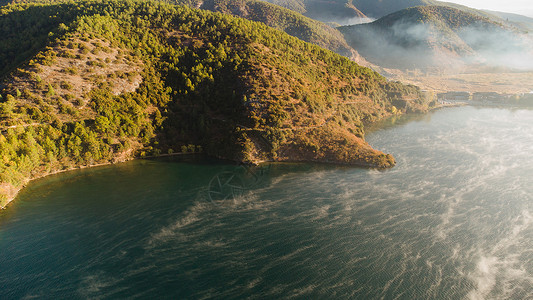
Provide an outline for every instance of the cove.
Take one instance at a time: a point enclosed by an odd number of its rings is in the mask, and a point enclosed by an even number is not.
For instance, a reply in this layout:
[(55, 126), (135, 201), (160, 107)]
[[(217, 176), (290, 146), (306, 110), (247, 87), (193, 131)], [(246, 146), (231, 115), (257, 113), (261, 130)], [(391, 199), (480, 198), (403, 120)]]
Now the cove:
[(176, 159), (142, 160), (55, 175), (32, 182), (5, 211), (0, 212), (0, 282), (2, 298), (169, 298), (192, 299), (219, 298), (338, 298), (345, 299), (362, 298), (494, 298), (522, 299), (533, 293), (533, 163), (533, 110), (461, 107), (440, 110), (411, 120), (400, 119), (393, 126), (383, 125), (366, 137), (372, 146), (396, 156), (397, 167), (385, 171), (316, 164), (273, 164), (250, 170), (226, 162), (195, 156)]

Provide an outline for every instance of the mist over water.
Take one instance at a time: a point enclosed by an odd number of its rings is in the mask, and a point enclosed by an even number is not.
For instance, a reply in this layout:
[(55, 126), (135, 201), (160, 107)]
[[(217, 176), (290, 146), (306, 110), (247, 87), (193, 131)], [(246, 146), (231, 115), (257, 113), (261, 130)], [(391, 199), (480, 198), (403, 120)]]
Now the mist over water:
[(435, 299), (523, 299), (533, 294), (533, 142), (533, 111), (463, 107), (443, 110), (428, 115), (386, 123), (366, 138), (375, 147), (396, 156), (399, 165), (390, 170), (383, 171), (311, 164), (273, 164), (257, 183), (233, 198), (213, 203), (209, 197), (209, 184), (217, 174), (244, 174), (241, 167), (203, 159), (142, 161), (55, 176), (35, 182), (7, 210), (0, 213), (0, 284), (5, 297), (97, 298), (168, 297), (184, 299), (227, 298), (311, 298), (372, 299), (376, 298)]

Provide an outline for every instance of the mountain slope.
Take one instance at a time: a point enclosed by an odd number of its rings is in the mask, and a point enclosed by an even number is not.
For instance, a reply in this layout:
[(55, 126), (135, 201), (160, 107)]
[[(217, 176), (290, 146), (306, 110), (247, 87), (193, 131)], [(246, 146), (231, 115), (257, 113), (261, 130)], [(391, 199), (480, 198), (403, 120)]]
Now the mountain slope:
[(328, 1), (318, 0), (265, 0), (265, 1), (294, 10), (310, 18), (324, 22), (334, 22), (342, 24), (354, 19), (364, 19), (367, 17), (357, 7), (353, 5), (352, 0), (332, 0)]
[(378, 1), (372, 0), (336, 0), (332, 1), (312, 0), (264, 0), (294, 10), (314, 19), (326, 22), (336, 22), (342, 25), (352, 25), (360, 23), (365, 23), (370, 19), (377, 19), (401, 10), (418, 6), (442, 6), (449, 7), (461, 10), (465, 12), (488, 18), (495, 22), (504, 23), (515, 26), (522, 30), (530, 30), (531, 19), (523, 16), (499, 12), (478, 10), (462, 5), (454, 3), (432, 0), (382, 0)]
[[(194, 8), (198, 8), (232, 15), (264, 23), (271, 27), (284, 31), (291, 35), (335, 52), (339, 54), (357, 59), (358, 53), (347, 45), (342, 34), (335, 29), (325, 24), (302, 15), (294, 11), (262, 1), (254, 0), (166, 0), (171, 4), (186, 5)], [(51, 1), (43, 0), (14, 0), (13, 3), (48, 3)]]
[[(526, 55), (531, 49), (530, 39), (520, 34), (509, 27), (488, 18), (461, 10), (444, 6), (421, 6), (402, 10), (384, 17), (372, 23), (339, 28), (344, 34), (350, 45), (359, 50), (363, 56), (371, 62), (390, 68), (408, 69), (417, 68), (441, 68), (472, 64), (484, 64), (494, 66), (509, 60), (510, 55)], [(521, 65), (510, 60), (504, 67), (518, 67)]]
[(354, 0), (353, 4), (367, 16), (373, 18), (379, 18), (404, 9), (417, 6), (432, 5), (436, 5), (439, 1), (429, 0), (382, 0), (378, 1), (370, 0)]
[(285, 7), (296, 11), (314, 19), (324, 22), (334, 22), (343, 25), (350, 25), (359, 23), (363, 20), (370, 18), (379, 18), (389, 14), (406, 8), (423, 5), (437, 5), (438, 1), (432, 0), (382, 0), (378, 1), (372, 0), (332, 0), (328, 1), (320, 0), (263, 0), (265, 1)]
[(382, 0), (378, 1), (370, 0), (353, 0), (353, 4), (364, 13), (368, 16), (377, 19), (401, 10), (418, 6), (442, 6), (454, 8), (468, 13), (475, 14), (485, 17), (491, 17), (491, 14), (462, 5), (454, 3), (434, 0)]
[(373, 149), (364, 141), (364, 124), (404, 111), (424, 109), (426, 102), (418, 88), (387, 81), (378, 74), (332, 52), (304, 42), (259, 23), (215, 13), (156, 2), (134, 1), (80, 1), (60, 4), (7, 6), (0, 10), (0, 36), (2, 71), (0, 110), (0, 193), (3, 204), (29, 179), (66, 169), (164, 153), (204, 151), (209, 154), (242, 162), (279, 161), (320, 161), (388, 168), (394, 164), (393, 157)]
[(345, 56), (351, 56), (352, 49), (348, 46), (342, 34), (337, 30), (327, 25), (312, 19), (305, 17), (298, 13), (278, 6), (261, 1), (253, 0), (220, 0), (192, 1), (174, 0), (178, 4), (185, 4), (199, 8), (232, 15), (263, 23), (269, 26), (283, 31), (302, 40), (315, 44)]
[(521, 30), (533, 32), (533, 18), (517, 14), (486, 10), (485, 12), (498, 17), (502, 19), (500, 20), (505, 20), (506, 23), (511, 24)]

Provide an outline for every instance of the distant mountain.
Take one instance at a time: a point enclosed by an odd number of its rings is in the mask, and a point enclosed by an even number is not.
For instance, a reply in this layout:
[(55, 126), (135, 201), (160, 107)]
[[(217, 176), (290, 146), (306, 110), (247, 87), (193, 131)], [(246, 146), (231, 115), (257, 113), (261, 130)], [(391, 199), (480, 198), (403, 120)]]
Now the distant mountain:
[(360, 11), (357, 7), (353, 5), (352, 0), (331, 0), (327, 1), (321, 0), (264, 0), (266, 1), (298, 12), (310, 18), (324, 22), (333, 22), (342, 24), (348, 22), (351, 20), (363, 19), (367, 18), (364, 13)]
[(436, 5), (438, 1), (430, 0), (369, 0), (353, 0), (353, 5), (369, 17), (374, 18), (380, 18), (384, 16), (403, 9), (417, 6), (426, 5)]
[(303, 14), (307, 11), (306, 6), (304, 2), (304, 0), (264, 0), (273, 4), (278, 5), (297, 12)]
[(527, 58), (531, 49), (531, 39), (519, 33), (511, 27), (495, 21), (487, 17), (446, 6), (421, 6), (402, 10), (386, 16), (372, 23), (352, 26), (340, 27), (350, 45), (356, 49), (371, 62), (387, 68), (409, 69), (418, 68), (442, 68), (457, 67), (463, 65), (483, 65), (514, 68), (521, 68), (531, 63), (518, 60)]
[(372, 18), (375, 19), (406, 8), (423, 5), (436, 5), (439, 1), (429, 0), (335, 0), (263, 0), (265, 1), (285, 7), (303, 14), (311, 18), (325, 22), (332, 22), (344, 25), (348, 25), (357, 24)]
[(395, 12), (408, 8), (419, 6), (445, 6), (461, 10), (470, 13), (490, 18), (495, 17), (488, 13), (455, 3), (432, 0), (381, 0), (377, 1), (373, 0), (353, 0), (353, 4), (364, 13), (368, 16), (374, 18), (380, 18)]
[(443, 6), (455, 8), (470, 13), (485, 17), (498, 22), (508, 23), (522, 30), (530, 30), (533, 26), (533, 20), (527, 17), (513, 14), (491, 11), (484, 11), (475, 9), (462, 5), (454, 3), (432, 0), (333, 0), (329, 1), (321, 0), (264, 0), (287, 8), (296, 11), (316, 20), (327, 22), (334, 22), (343, 25), (352, 25), (361, 23), (365, 23), (372, 19), (377, 19), (401, 10), (418, 6)]
[(485, 10), (485, 12), (496, 16), (500, 18), (506, 22), (513, 25), (518, 28), (527, 31), (533, 32), (533, 18), (517, 14), (509, 13), (494, 11)]

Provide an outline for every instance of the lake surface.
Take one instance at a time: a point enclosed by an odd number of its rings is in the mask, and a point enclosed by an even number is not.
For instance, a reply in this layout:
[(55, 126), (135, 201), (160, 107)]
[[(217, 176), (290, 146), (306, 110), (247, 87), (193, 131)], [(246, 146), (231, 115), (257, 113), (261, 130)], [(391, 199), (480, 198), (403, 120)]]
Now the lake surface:
[(136, 161), (119, 165), (65, 173), (33, 182), (0, 216), (0, 298), (102, 298), (204, 299), (208, 298), (295, 299), (521, 299), (533, 297), (533, 111), (464, 107), (442, 110), (410, 120), (400, 119), (394, 126), (385, 124), (366, 138), (373, 146), (395, 156), (399, 165), (387, 171), (310, 164), (277, 164), (250, 169), (199, 157)]

